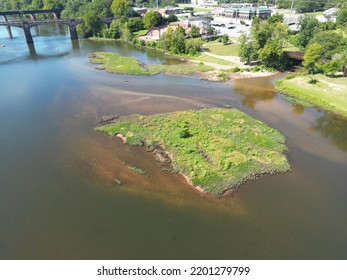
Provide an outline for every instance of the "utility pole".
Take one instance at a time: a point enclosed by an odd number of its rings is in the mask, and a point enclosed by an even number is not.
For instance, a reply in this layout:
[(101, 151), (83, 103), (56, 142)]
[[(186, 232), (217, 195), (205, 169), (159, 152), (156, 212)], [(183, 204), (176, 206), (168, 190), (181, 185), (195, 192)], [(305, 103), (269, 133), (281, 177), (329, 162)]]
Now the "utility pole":
[(289, 17), (288, 22), (289, 25), (290, 23), (290, 22), (292, 14), (294, 4), (294, 0), (292, 0), (291, 8)]

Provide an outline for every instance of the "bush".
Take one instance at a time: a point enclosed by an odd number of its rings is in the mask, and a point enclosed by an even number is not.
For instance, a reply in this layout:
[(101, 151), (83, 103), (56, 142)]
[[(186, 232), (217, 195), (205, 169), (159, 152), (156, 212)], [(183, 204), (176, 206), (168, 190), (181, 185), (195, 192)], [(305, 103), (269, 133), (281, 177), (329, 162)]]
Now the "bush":
[(253, 72), (260, 72), (262, 69), (262, 67), (258, 66), (254, 66), (256, 67), (252, 67), (251, 70)]
[(166, 19), (167, 22), (174, 22), (178, 21), (178, 19), (176, 15), (172, 14), (170, 14)]
[(238, 67), (233, 67), (235, 68), (231, 68), (230, 71), (233, 73), (240, 72), (241, 69)]
[(131, 42), (132, 44), (137, 45), (138, 43), (138, 42), (137, 38), (133, 38)]
[(229, 77), (228, 76), (224, 71), (220, 71), (218, 74), (218, 78), (224, 81), (227, 80), (228, 80)]
[(308, 80), (308, 83), (314, 85), (318, 83), (318, 80), (314, 78), (310, 78), (310, 80)]

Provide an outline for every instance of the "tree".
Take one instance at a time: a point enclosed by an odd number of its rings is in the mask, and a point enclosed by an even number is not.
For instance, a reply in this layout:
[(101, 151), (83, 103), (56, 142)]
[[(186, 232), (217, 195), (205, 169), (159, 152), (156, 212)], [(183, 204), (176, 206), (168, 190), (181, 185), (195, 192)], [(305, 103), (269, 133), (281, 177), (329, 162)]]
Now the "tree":
[(195, 39), (190, 39), (186, 40), (185, 46), (186, 52), (187, 53), (191, 55), (195, 55), (200, 52), (201, 48), (202, 48), (203, 42), (201, 38), (193, 38)]
[(335, 72), (340, 71), (342, 72), (344, 77), (346, 77), (347, 75), (347, 50), (343, 50), (343, 51), (334, 55), (332, 61), (324, 65), (323, 68), (324, 72), (328, 74), (335, 74)]
[(124, 27), (122, 31), (121, 39), (124, 41), (129, 42), (131, 41), (132, 37), (132, 35), (130, 29), (128, 27)]
[(301, 13), (312, 12), (316, 11), (323, 10), (324, 4), (324, 2), (323, 1), (311, 0), (297, 0), (294, 7), (296, 11)]
[(267, 21), (268, 21), (269, 24), (273, 24), (278, 22), (282, 23), (283, 22), (283, 18), (284, 18), (283, 14), (276, 13), (276, 14), (270, 16)]
[(42, 9), (44, 5), (43, 0), (33, 0), (31, 3), (31, 8), (34, 9)]
[(297, 41), (299, 45), (299, 47), (301, 47), (305, 49), (309, 42), (311, 40), (319, 26), (319, 22), (315, 17), (306, 15), (304, 17), (300, 17), (299, 21), (300, 29), (298, 35)]
[(91, 8), (91, 10), (95, 11), (98, 15), (98, 16), (102, 18), (111, 17), (113, 16), (113, 13), (111, 9), (112, 0), (93, 0), (90, 6)]
[(224, 45), (228, 44), (229, 40), (229, 36), (227, 34), (223, 34), (221, 38)]
[(63, 4), (58, 0), (43, 0), (43, 9), (61, 9), (63, 8)]
[(333, 60), (335, 60), (339, 61), (340, 65), (340, 69), (343, 73), (343, 76), (346, 77), (347, 77), (347, 51), (346, 49), (339, 53), (335, 54), (333, 58)]
[(134, 17), (136, 18), (131, 18), (127, 21), (126, 25), (128, 29), (132, 32), (136, 32), (136, 31), (144, 29), (144, 24), (142, 18)]
[(259, 59), (263, 62), (266, 67), (269, 67), (282, 70), (286, 68), (288, 66), (286, 54), (283, 52), (283, 48), (281, 40), (275, 37), (268, 40), (265, 45), (259, 52)]
[(320, 44), (316, 43), (313, 43), (308, 47), (306, 52), (304, 56), (303, 66), (311, 73), (316, 73), (320, 71), (322, 65), (322, 61), (321, 60), (323, 48)]
[(118, 39), (120, 38), (122, 34), (123, 24), (120, 20), (113, 20), (108, 30), (109, 37), (114, 39)]
[(200, 28), (195, 25), (192, 25), (190, 30), (189, 32), (189, 36), (193, 38), (196, 38), (201, 37), (200, 30)]
[(169, 51), (171, 46), (173, 34), (173, 29), (170, 27), (168, 27), (166, 32), (163, 33), (161, 37), (159, 42), (159, 46), (166, 51)]
[(171, 52), (175, 54), (180, 54), (185, 53), (186, 48), (185, 43), (185, 32), (183, 28), (179, 26), (180, 27), (177, 27), (173, 33), (170, 49)]
[(336, 52), (337, 53), (338, 53), (347, 48), (347, 39), (345, 38), (341, 35), (335, 32), (329, 31), (320, 31), (319, 33), (318, 31), (310, 41), (309, 45), (316, 43), (320, 44), (322, 47), (322, 58), (330, 60)]
[(167, 22), (174, 22), (178, 21), (178, 17), (174, 14), (169, 14), (169, 15), (166, 19)]
[(114, 15), (117, 16), (123, 16), (125, 12), (128, 7), (131, 7), (131, 2), (128, 0), (113, 0), (112, 4), (111, 5), (111, 10), (112, 10)]
[(163, 19), (161, 14), (159, 12), (152, 10), (145, 13), (143, 20), (145, 28), (148, 29), (152, 27), (156, 26), (161, 23)]
[(77, 26), (77, 28), (78, 32), (82, 33), (83, 36), (87, 38), (98, 34), (102, 30), (103, 24), (103, 23), (98, 15), (93, 11), (89, 11), (88, 13), (83, 16), (83, 23)]
[(337, 17), (336, 22), (337, 25), (347, 25), (347, 3), (345, 2), (339, 9), (337, 13)]
[(245, 64), (249, 64), (252, 59), (254, 58), (255, 54), (255, 50), (251, 41), (246, 35), (247, 34), (243, 33), (242, 34), (240, 37), (239, 55), (241, 61), (247, 63)]

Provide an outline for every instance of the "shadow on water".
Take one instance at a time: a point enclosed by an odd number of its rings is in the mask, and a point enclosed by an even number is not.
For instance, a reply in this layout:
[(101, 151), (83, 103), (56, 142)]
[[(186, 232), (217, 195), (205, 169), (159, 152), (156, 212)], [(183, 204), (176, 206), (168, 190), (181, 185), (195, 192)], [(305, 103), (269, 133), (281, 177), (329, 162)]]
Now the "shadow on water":
[(315, 124), (308, 128), (312, 131), (319, 132), (323, 136), (328, 139), (333, 144), (342, 151), (347, 152), (347, 123), (345, 118), (335, 115), (329, 112), (324, 111), (322, 116), (316, 119)]
[(235, 93), (241, 97), (242, 103), (243, 105), (253, 109), (258, 101), (269, 101), (273, 100), (276, 95), (276, 90), (274, 89), (270, 79), (258, 78), (249, 79), (246, 83), (244, 79), (238, 79), (234, 81), (234, 87)]

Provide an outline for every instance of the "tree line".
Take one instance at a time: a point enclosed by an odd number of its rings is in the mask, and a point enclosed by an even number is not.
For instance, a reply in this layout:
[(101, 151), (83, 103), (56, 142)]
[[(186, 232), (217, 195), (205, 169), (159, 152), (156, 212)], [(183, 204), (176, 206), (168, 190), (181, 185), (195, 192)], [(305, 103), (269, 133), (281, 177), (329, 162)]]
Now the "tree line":
[(303, 64), (310, 73), (322, 73), (334, 75), (337, 72), (342, 71), (345, 77), (347, 74), (347, 1), (338, 10), (336, 23), (330, 21), (323, 23), (318, 21), (315, 16), (309, 15), (300, 16), (299, 23), (300, 27), (298, 31), (289, 31), (287, 25), (283, 23), (283, 16), (278, 14), (273, 15), (267, 20), (262, 20), (255, 17), (252, 22), (250, 35), (242, 34), (240, 38), (240, 47), (239, 52), (241, 60), (246, 63), (253, 61), (257, 61), (263, 63), (266, 67), (270, 67), (281, 70), (288, 68), (292, 62), (288, 57), (284, 49), (288, 42), (295, 46), (301, 51), (305, 53)]
[[(92, 10), (97, 11), (101, 17), (106, 17), (111, 16), (112, 12), (110, 7), (113, 1), (114, 0), (0, 0), (0, 11), (28, 10), (37, 9), (63, 9), (63, 15), (66, 17), (81, 17), (88, 12)], [(143, 6), (150, 7), (156, 7), (158, 1), (154, 0), (130, 0), (132, 6), (143, 7)], [(184, 2), (184, 0), (158, 0), (159, 5), (160, 7), (169, 6), (174, 6), (178, 3)]]

